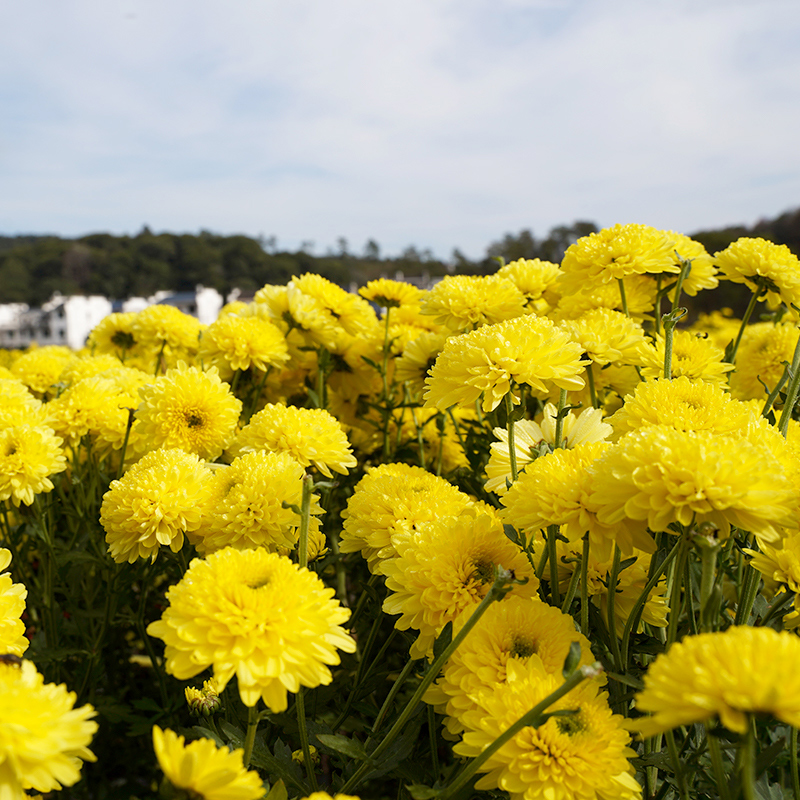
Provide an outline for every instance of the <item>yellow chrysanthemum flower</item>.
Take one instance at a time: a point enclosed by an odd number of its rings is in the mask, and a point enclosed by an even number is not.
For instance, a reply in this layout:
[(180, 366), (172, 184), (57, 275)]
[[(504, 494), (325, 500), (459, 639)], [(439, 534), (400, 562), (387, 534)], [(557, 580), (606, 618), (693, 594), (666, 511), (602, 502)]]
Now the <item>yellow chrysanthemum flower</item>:
[(203, 326), (196, 318), (183, 312), (175, 306), (163, 304), (154, 304), (137, 313), (132, 323), (133, 335), (137, 342), (156, 353), (164, 347), (168, 347), (175, 351), (193, 353), (197, 352), (199, 339)]
[(734, 626), (725, 631), (688, 636), (655, 659), (644, 676), (644, 689), (636, 697), (636, 708), (653, 716), (635, 720), (635, 727), (644, 738), (680, 726), (706, 721), (717, 717), (726, 728), (737, 733), (746, 733), (749, 714), (769, 714), (792, 726), (800, 727), (800, 672), (796, 669), (800, 659), (800, 638), (788, 632), (779, 632), (767, 627)]
[(378, 324), (377, 316), (369, 303), (357, 295), (349, 292), (317, 274), (307, 273), (299, 277), (294, 277), (289, 285), (317, 301), (335, 321), (337, 325), (353, 336), (368, 336)]
[[(693, 380), (699, 380), (722, 385), (726, 380), (726, 373), (734, 369), (734, 365), (724, 361), (724, 350), (716, 346), (712, 340), (688, 330), (674, 331), (671, 370), (672, 378), (685, 376)], [(656, 337), (655, 343), (644, 343), (640, 349), (640, 360), (642, 376), (647, 379), (663, 377), (664, 373), (665, 349), (665, 337), (660, 335)]]
[(59, 383), (69, 387), (80, 381), (100, 374), (110, 369), (114, 369), (120, 366), (120, 361), (115, 356), (108, 354), (100, 354), (95, 356), (87, 355), (69, 361), (63, 370), (59, 378)]
[(201, 738), (186, 744), (183, 736), (179, 736), (169, 729), (164, 730), (154, 725), (152, 732), (154, 749), (158, 762), (166, 777), (175, 788), (187, 790), (196, 800), (260, 800), (265, 794), (263, 783), (257, 772), (248, 770), (243, 766), (243, 749), (230, 751), (226, 748), (218, 748), (211, 739)]
[(221, 381), (214, 367), (205, 372), (182, 363), (140, 390), (142, 401), (136, 412), (135, 431), (149, 449), (168, 448), (179, 448), (209, 460), (218, 457), (232, 440), (242, 407), (241, 401), (231, 394), (229, 385)]
[(514, 594), (528, 597), (536, 594), (539, 583), (525, 555), (505, 535), (500, 520), (478, 507), (472, 507), (455, 516), (419, 524), (415, 532), (405, 536), (394, 536), (394, 542), (398, 556), (382, 564), (382, 570), (387, 577), (386, 584), (391, 593), (383, 603), (383, 610), (390, 615), (401, 614), (394, 626), (400, 630), (415, 629), (420, 633), (409, 651), (412, 658), (421, 658), (429, 653), (438, 634), (465, 609), (474, 608), (485, 597), (492, 585), (495, 565), (514, 572), (517, 579), (529, 578), (527, 584), (513, 587)]
[(24, 797), (23, 790), (33, 790), (44, 793), (60, 790), (64, 786), (71, 786), (79, 780), (82, 761), (96, 761), (88, 747), (98, 726), (92, 719), (96, 713), (90, 704), (75, 708), (76, 694), (68, 691), (64, 684), (46, 684), (32, 662), (24, 661), (18, 666), (0, 662), (0, 785), (4, 797), (20, 800)]
[(288, 453), (297, 462), (304, 467), (313, 466), (329, 479), (333, 476), (331, 470), (344, 475), (357, 464), (345, 432), (337, 419), (324, 409), (309, 409), (268, 403), (262, 410), (252, 417), (247, 425), (240, 430), (229, 449), (231, 455), (236, 456), (259, 450)]
[(783, 538), (773, 545), (764, 542), (760, 544), (762, 553), (748, 548), (743, 551), (751, 557), (751, 565), (762, 574), (765, 593), (773, 596), (779, 587), (785, 587), (789, 592), (800, 593), (800, 532), (796, 531), (786, 532)]
[(431, 315), (437, 323), (454, 332), (469, 331), (484, 325), (489, 325), (521, 316), (527, 313), (524, 296), (511, 280), (496, 275), (482, 276), (453, 275), (444, 277), (425, 296), (421, 309), (423, 314)]
[(337, 793), (336, 795), (332, 796), (326, 792), (322, 791), (318, 791), (313, 793), (301, 800), (360, 800), (359, 796), (354, 796)]
[(525, 297), (527, 310), (541, 315), (545, 314), (558, 303), (560, 292), (558, 281), (561, 274), (561, 269), (557, 264), (537, 259), (519, 259), (509, 263), (498, 269), (496, 274), (501, 277), (510, 279)]
[(46, 425), (48, 420), (47, 407), (29, 391), (23, 382), (16, 378), (11, 377), (7, 378), (0, 378), (0, 429), (17, 425), (31, 425), (35, 426)]
[(161, 619), (148, 625), (147, 633), (164, 640), (167, 671), (184, 681), (212, 666), (221, 691), (235, 674), (243, 704), (253, 707), (261, 697), (275, 714), (287, 709), (287, 691), (297, 692), (301, 686), (312, 687), (329, 684), (332, 678), (328, 665), (339, 664), (338, 650), (355, 652), (355, 641), (339, 626), (349, 618), (350, 611), (333, 598), (334, 590), (326, 587), (314, 573), (293, 563), (287, 558), (261, 549), (245, 550), (226, 548), (203, 559), (193, 559), (182, 580), (167, 591), (168, 606)]
[(719, 529), (721, 537), (727, 537), (732, 525), (757, 534), (767, 541), (775, 541), (780, 535), (776, 527), (791, 525), (795, 490), (782, 465), (767, 444), (757, 444), (744, 438), (718, 434), (708, 431), (681, 431), (661, 426), (649, 426), (627, 434), (592, 464), (593, 482), (590, 500), (601, 523), (612, 526), (624, 523), (639, 526), (640, 530), (665, 531), (672, 522), (687, 525), (708, 521)]
[[(480, 765), (480, 771), (488, 773), (474, 784), (477, 790), (498, 788), (509, 793), (511, 800), (632, 800), (641, 796), (641, 788), (634, 778), (634, 770), (627, 759), (636, 754), (628, 747), (630, 737), (623, 727), (623, 718), (612, 713), (596, 682), (585, 681), (551, 706), (548, 711), (576, 711), (570, 716), (552, 716), (540, 726), (524, 728)], [(539, 666), (498, 685), (494, 692), (483, 696), (480, 709), (463, 716), (467, 728), (462, 741), (454, 746), (454, 751), (461, 756), (476, 757), (513, 724), (560, 686), (563, 681), (561, 675), (550, 675)]]
[(27, 425), (17, 425), (0, 430), (0, 500), (10, 500), (18, 507), (21, 503), (32, 505), (36, 494), (50, 491), (55, 487), (49, 477), (66, 469), (66, 458), (61, 447), (64, 442), (47, 427), (34, 427)]
[(723, 276), (732, 282), (743, 283), (754, 293), (758, 293), (763, 289), (767, 290), (766, 301), (776, 302), (779, 300), (788, 306), (800, 304), (800, 261), (787, 246), (773, 243), (760, 238), (741, 237), (722, 251), (715, 253), (715, 261)]
[[(695, 322), (691, 327), (693, 331), (706, 334), (716, 345), (724, 350), (737, 336), (742, 321), (734, 317), (732, 309), (728, 308), (699, 313)], [(748, 326), (745, 332), (753, 326)]]
[(424, 292), (412, 284), (405, 282), (382, 278), (370, 281), (364, 287), (359, 288), (359, 295), (365, 299), (383, 308), (397, 308), (401, 306), (419, 306)]
[(716, 433), (729, 434), (740, 432), (747, 426), (752, 416), (752, 411), (748, 406), (734, 399), (719, 385), (696, 380), (682, 376), (671, 380), (659, 379), (640, 382), (632, 395), (625, 396), (625, 405), (609, 419), (616, 438), (630, 431), (649, 425), (662, 425), (686, 431), (710, 430)]
[(402, 354), (395, 362), (395, 378), (398, 382), (407, 383), (412, 398), (420, 394), (424, 389), (425, 380), (433, 366), (449, 335), (435, 332), (424, 332), (406, 343), (403, 349)]
[(212, 497), (213, 485), (211, 474), (197, 456), (177, 449), (151, 451), (128, 470), (120, 480), (113, 481), (103, 498), (100, 513), (100, 521), (105, 531), (110, 554), (115, 561), (133, 563), (139, 558), (155, 559), (161, 546), (167, 546), (176, 553), (183, 547), (185, 533), (197, 530), (201, 523), (204, 509)]
[(340, 545), (341, 553), (361, 552), (373, 572), (380, 571), (382, 562), (397, 555), (392, 539), (398, 534), (416, 530), (422, 523), (457, 515), (474, 503), (469, 497), (447, 481), (419, 467), (401, 463), (394, 463), (367, 468), (367, 474), (360, 480), (342, 512), (343, 524)]
[(28, 351), (15, 360), (11, 367), (12, 373), (34, 392), (41, 396), (54, 393), (53, 388), (58, 381), (65, 367), (72, 361), (77, 359), (74, 353), (66, 348), (58, 346), (47, 346)]
[[(555, 436), (557, 409), (552, 403), (546, 403), (540, 423), (529, 420), (519, 420), (514, 427), (515, 448), (517, 468), (520, 473), (538, 457), (538, 451), (543, 442), (553, 447), (555, 443)], [(581, 445), (599, 442), (609, 437), (613, 430), (611, 426), (603, 421), (603, 413), (600, 409), (588, 408), (577, 415), (571, 411), (564, 417), (562, 431), (561, 448), (571, 449)], [(503, 494), (512, 477), (511, 470), (510, 451), (507, 428), (495, 428), (493, 433), (500, 441), (490, 444), (490, 458), (486, 468), (487, 481), (485, 487), (487, 491)]]
[[(691, 261), (690, 269), (684, 279), (681, 290), (691, 296), (696, 296), (700, 290), (717, 288), (719, 281), (714, 260), (707, 252), (703, 245), (687, 236), (671, 231), (666, 231), (667, 235), (673, 240), (673, 249), (682, 259)], [(666, 293), (667, 298), (671, 301), (674, 296), (674, 290)]]
[[(554, 311), (550, 314), (551, 318), (562, 320), (578, 318), (590, 310), (597, 308), (606, 308), (611, 310), (624, 311), (620, 289), (618, 281), (603, 284), (591, 283), (569, 294), (563, 294)], [(654, 279), (646, 275), (632, 275), (625, 278), (624, 282), (626, 303), (630, 317), (637, 321), (650, 318), (650, 313), (654, 308), (658, 285)]]
[[(458, 734), (464, 729), (461, 720), (465, 714), (478, 709), (480, 695), (491, 692), (508, 679), (508, 662), (513, 661), (518, 668), (538, 664), (549, 674), (560, 674), (572, 643), (579, 643), (581, 650), (580, 665), (590, 665), (594, 660), (589, 641), (577, 631), (571, 617), (533, 597), (521, 597), (512, 595), (500, 602), (492, 604), (446, 664), (439, 679), (426, 694), (423, 700), (435, 705), (438, 712), (449, 716), (444, 725), (451, 734)], [(455, 620), (453, 630), (455, 636), (469, 617), (470, 608)]]
[(584, 381), (580, 374), (584, 367), (581, 347), (548, 319), (528, 315), (493, 325), (487, 325), (472, 332), (449, 338), (426, 380), (425, 405), (445, 410), (454, 405), (471, 406), (482, 397), (482, 409), (487, 412), (494, 409), (511, 389), (513, 383), (530, 385), (534, 392), (547, 394), (553, 385), (568, 390), (583, 389)]
[(777, 384), (784, 372), (785, 362), (791, 364), (800, 332), (795, 324), (791, 323), (774, 324), (769, 322), (751, 324), (745, 329), (736, 358), (736, 370), (731, 376), (731, 394), (741, 400), (758, 399), (763, 400)]
[[(239, 549), (261, 547), (273, 552), (294, 549), (299, 535), (300, 517), (288, 505), (301, 506), (304, 469), (288, 452), (268, 452), (261, 450), (248, 453), (234, 460), (230, 466), (219, 466), (214, 473), (214, 498), (204, 516), (202, 528), (196, 531), (198, 552), (205, 554), (230, 546)], [(322, 514), (318, 496), (313, 494), (310, 509), (312, 515)], [(319, 525), (312, 517), (311, 524)]]
[(207, 717), (211, 716), (222, 708), (222, 704), (219, 697), (220, 691), (218, 684), (213, 678), (205, 680), (201, 689), (193, 687), (185, 687), (185, 697), (190, 713), (197, 716)]
[(138, 316), (134, 311), (108, 314), (89, 334), (86, 345), (91, 351), (97, 354), (111, 354), (124, 363), (136, 350), (138, 343), (134, 328), (134, 322)]
[(624, 313), (605, 308), (597, 308), (589, 311), (577, 318), (565, 321), (561, 324), (574, 341), (580, 344), (586, 356), (599, 365), (606, 365), (612, 362), (620, 362), (628, 364), (638, 363), (639, 352), (644, 342), (644, 334), (641, 325), (626, 317)]
[(619, 224), (581, 238), (566, 250), (561, 265), (562, 272), (561, 283), (565, 294), (586, 290), (587, 286), (605, 284), (632, 276), (644, 274), (677, 273), (681, 270), (676, 265), (672, 238), (667, 232), (642, 224)]
[(211, 366), (217, 367), (222, 378), (231, 377), (236, 370), (246, 370), (252, 367), (263, 372), (270, 367), (282, 367), (290, 360), (285, 337), (281, 330), (271, 322), (256, 316), (244, 316), (228, 315), (218, 319), (203, 331), (199, 348), (198, 357), (206, 367)]
[(5, 571), (11, 563), (11, 552), (4, 548), (0, 548), (0, 653), (22, 656), (28, 647), (29, 642), (25, 635), (25, 625), (20, 618), (25, 610), (25, 601), (27, 597), (27, 590), (24, 585), (13, 582), (10, 574)]

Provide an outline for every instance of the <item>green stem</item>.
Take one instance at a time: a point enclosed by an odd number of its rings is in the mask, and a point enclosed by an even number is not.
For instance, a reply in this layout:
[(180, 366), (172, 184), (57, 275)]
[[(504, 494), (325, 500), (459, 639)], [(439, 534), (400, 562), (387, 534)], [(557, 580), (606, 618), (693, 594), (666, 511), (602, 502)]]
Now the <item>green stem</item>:
[(427, 718), (429, 742), (431, 750), (431, 758), (434, 776), (438, 777), (440, 769), (436, 728), (435, 711), (433, 705), (428, 705), (427, 712)]
[[(298, 728), (307, 776), (312, 792), (317, 791), (318, 786), (314, 767), (309, 746), (305, 712), (304, 697), (304, 688), (301, 686), (296, 696), (296, 703)], [(251, 731), (248, 725), (248, 736)]]
[(800, 800), (800, 770), (798, 767), (798, 729), (792, 725), (790, 736), (790, 762), (792, 786), (795, 800)]
[(701, 559), (700, 604), (700, 630), (704, 632), (713, 631), (718, 621), (718, 615), (714, 613), (716, 609), (712, 603), (717, 576), (717, 558), (721, 547), (714, 541), (700, 542)]
[(716, 784), (720, 800), (731, 800), (725, 773), (721, 750), (718, 738), (712, 735), (710, 725), (706, 721), (705, 726), (707, 742)]
[(567, 390), (562, 388), (560, 392), (557, 414), (554, 443), (553, 445), (554, 449), (558, 449), (562, 447), (562, 440), (564, 417), (563, 411), (566, 405)]
[[(735, 341), (726, 348), (724, 360), (729, 363), (734, 363), (744, 331), (752, 315), (756, 305), (764, 291), (760, 289), (753, 293), (750, 299), (739, 329)], [(730, 371), (728, 375), (730, 378)]]
[(305, 474), (302, 480), (302, 490), (301, 513), (300, 527), (298, 547), (298, 563), (300, 567), (307, 567), (308, 561), (308, 536), (310, 517), (310, 505), (313, 483), (313, 479), (311, 475)]
[(372, 727), (370, 736), (374, 736), (382, 725), (396, 696), (413, 669), (416, 663), (414, 659), (410, 658), (404, 666), (400, 674), (395, 681), (381, 707), (374, 723)]
[(779, 423), (779, 429), (784, 438), (787, 437), (789, 421), (797, 399), (800, 388), (800, 338), (799, 338), (794, 352), (792, 364), (788, 371), (791, 377), (784, 406), (782, 412)]
[[(760, 415), (766, 418), (773, 406), (774, 402), (777, 398), (781, 390), (789, 378), (789, 365), (787, 364), (780, 379), (770, 393)], [(800, 337), (798, 340), (798, 346), (800, 346)]]
[(683, 283), (685, 279), (691, 270), (692, 259), (684, 260), (678, 254), (678, 258), (682, 266), (674, 290), (674, 296), (672, 302), (672, 312), (675, 313), (677, 311)]
[(547, 539), (548, 557), (550, 568), (550, 589), (551, 605), (556, 606), (560, 606), (560, 599), (557, 551), (557, 538), (559, 534), (559, 525), (549, 525), (547, 528)]
[(464, 768), (448, 787), (437, 796), (437, 800), (448, 800), (456, 795), (462, 788), (466, 786), (489, 758), (522, 730), (527, 727), (537, 728), (544, 722), (543, 718), (547, 709), (571, 691), (587, 678), (594, 677), (601, 671), (600, 665), (596, 664), (591, 667), (582, 667), (575, 671), (562, 685), (520, 718), (496, 739)]
[(590, 549), (590, 543), (589, 534), (585, 533), (583, 539), (583, 543), (581, 563), (581, 608), (580, 625), (581, 631), (588, 639), (589, 631), (589, 605), (588, 582), (588, 568)]
[(587, 377), (587, 381), (589, 386), (591, 402), (594, 408), (598, 408), (600, 407), (596, 391), (595, 381), (593, 371), (594, 363), (588, 365), (586, 369)]
[(124, 467), (126, 452), (132, 427), (134, 422), (135, 409), (129, 408), (128, 411), (128, 418), (125, 435), (119, 457), (120, 459), (116, 474), (116, 479), (119, 480), (124, 472)]
[(580, 565), (575, 564), (561, 609), (563, 613), (567, 614), (576, 594), (581, 575)]
[(688, 790), (686, 775), (677, 748), (674, 737), (674, 730), (665, 731), (665, 738), (667, 742), (669, 754), (678, 784), (678, 788), (681, 800), (691, 800)]
[(244, 746), (243, 761), (244, 769), (248, 768), (252, 754), (255, 741), (255, 736), (259, 721), (259, 714), (256, 709), (256, 704), (248, 708), (248, 723)]
[(518, 474), (514, 430), (513, 401), (512, 389), (510, 388), (508, 393), (505, 396), (505, 401), (507, 417), (507, 427), (511, 474), (512, 483), (516, 482), (518, 478)]
[(501, 599), (512, 588), (509, 584), (512, 579), (506, 571), (498, 567), (498, 575), (487, 594), (446, 648), (434, 659), (419, 685), (390, 730), (370, 755), (370, 763), (362, 763), (356, 771), (340, 790), (340, 794), (347, 794), (359, 784), (365, 775), (380, 758), (400, 733), (416, 709), (428, 688), (438, 676), (444, 665), (490, 606), (494, 602)]
[(756, 746), (752, 720), (748, 718), (748, 728), (741, 744), (740, 761), (740, 781), (744, 800), (757, 800), (757, 796), (755, 788), (755, 774)]
[(752, 564), (748, 562), (744, 568), (744, 578), (738, 602), (734, 625), (744, 625), (748, 624), (750, 615), (758, 592), (758, 588), (760, 581), (760, 573), (752, 567)]
[(630, 314), (628, 306), (627, 301), (624, 284), (624, 280), (622, 278), (618, 278), (618, 283), (620, 294), (620, 298), (623, 311), (626, 317), (630, 318)]
[(615, 545), (612, 566), (608, 576), (607, 616), (608, 620), (609, 640), (611, 644), (612, 655), (616, 671), (620, 673), (624, 671), (616, 628), (616, 599), (617, 587), (621, 557), (621, 553), (619, 547)]
[(687, 536), (683, 533), (680, 537), (676, 563), (672, 575), (672, 583), (670, 597), (670, 608), (666, 642), (667, 647), (677, 639), (678, 625), (682, 604), (681, 590), (689, 548)]

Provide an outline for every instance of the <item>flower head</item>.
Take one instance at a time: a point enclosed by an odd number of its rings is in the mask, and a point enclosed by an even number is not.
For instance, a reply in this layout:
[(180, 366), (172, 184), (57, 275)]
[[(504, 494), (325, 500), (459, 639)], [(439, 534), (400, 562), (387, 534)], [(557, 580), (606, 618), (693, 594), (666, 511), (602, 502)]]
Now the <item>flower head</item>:
[[(547, 711), (574, 711), (569, 716), (551, 716), (539, 727), (525, 727), (494, 753), (480, 766), (480, 771), (488, 773), (475, 783), (476, 790), (498, 788), (508, 792), (512, 800), (537, 800), (545, 797), (549, 800), (632, 800), (641, 796), (641, 788), (633, 777), (634, 770), (627, 759), (635, 754), (628, 746), (630, 738), (622, 726), (623, 717), (613, 714), (595, 681), (585, 681), (549, 707)], [(549, 674), (541, 667), (533, 668), (504, 683), (498, 684), (494, 692), (482, 696), (479, 708), (463, 716), (467, 730), (462, 741), (453, 748), (458, 755), (476, 757), (499, 736), (562, 684), (562, 676)]]
[(597, 308), (588, 311), (580, 317), (563, 322), (562, 326), (571, 336), (573, 340), (581, 345), (587, 357), (597, 364), (606, 365), (612, 362), (622, 362), (628, 364), (637, 363), (639, 351), (644, 342), (644, 334), (641, 326), (621, 312), (605, 308)]
[(297, 692), (300, 686), (313, 687), (329, 684), (332, 678), (328, 665), (339, 664), (337, 649), (354, 653), (355, 641), (339, 626), (349, 618), (351, 612), (333, 598), (334, 590), (326, 587), (314, 573), (293, 563), (287, 558), (261, 549), (239, 550), (229, 547), (212, 554), (205, 559), (194, 559), (180, 582), (170, 588), (167, 594), (169, 605), (159, 620), (150, 624), (148, 633), (164, 640), (167, 671), (184, 681), (212, 666), (221, 691), (236, 674), (240, 696), (245, 705), (254, 706), (260, 697), (275, 714), (287, 709), (287, 691)]
[(383, 308), (397, 308), (403, 306), (419, 306), (423, 294), (422, 290), (410, 283), (382, 278), (370, 281), (365, 286), (359, 289), (359, 295), (365, 299), (374, 303)]
[(506, 264), (498, 270), (496, 274), (501, 277), (510, 279), (525, 297), (527, 311), (543, 314), (557, 304), (560, 295), (558, 280), (561, 274), (561, 269), (556, 263), (538, 259), (519, 259)]
[(800, 305), (800, 262), (797, 257), (787, 246), (773, 243), (760, 238), (742, 237), (714, 256), (716, 263), (724, 277), (733, 282), (746, 284), (753, 293), (767, 292), (767, 300), (779, 300), (787, 305)]
[(718, 717), (721, 723), (730, 730), (739, 733), (746, 732), (748, 714), (769, 714), (792, 726), (800, 726), (800, 672), (796, 669), (800, 658), (800, 639), (792, 633), (776, 631), (768, 627), (734, 626), (725, 631), (688, 636), (657, 657), (644, 676), (644, 690), (636, 696), (636, 708), (652, 715), (636, 721), (636, 728), (642, 736), (649, 736), (683, 725), (689, 725)]
[(57, 346), (47, 346), (30, 350), (15, 360), (11, 367), (12, 373), (24, 383), (32, 391), (41, 396), (52, 392), (52, 388), (59, 380), (62, 372), (69, 362), (78, 358), (69, 349)]
[(236, 370), (246, 370), (252, 367), (263, 372), (270, 367), (283, 367), (289, 359), (288, 349), (284, 335), (278, 327), (268, 320), (255, 316), (226, 315), (221, 317), (204, 330), (201, 337), (198, 355), (205, 365), (218, 367), (222, 377), (231, 377)]
[(175, 306), (160, 303), (149, 306), (137, 313), (132, 323), (133, 338), (144, 347), (156, 352), (167, 346), (175, 351), (192, 353), (197, 351), (202, 325), (196, 318), (183, 312)]
[(87, 347), (99, 354), (111, 354), (123, 362), (134, 353), (139, 343), (134, 332), (134, 322), (137, 316), (135, 312), (110, 313), (99, 322), (91, 331), (87, 340)]
[[(684, 376), (694, 380), (700, 380), (712, 383), (721, 384), (725, 382), (727, 372), (733, 370), (733, 365), (724, 361), (724, 350), (716, 345), (713, 340), (689, 330), (683, 330), (674, 332), (671, 366), (671, 374), (673, 378)], [(664, 336), (658, 335), (654, 344), (644, 343), (640, 349), (640, 362), (643, 366), (642, 375), (647, 379), (664, 376), (665, 351), (666, 341)]]
[(22, 504), (31, 505), (36, 494), (50, 491), (55, 487), (49, 477), (66, 469), (66, 458), (62, 450), (62, 439), (54, 435), (53, 431), (47, 427), (34, 427), (27, 425), (17, 425), (0, 430), (0, 500), (11, 499), (15, 506)]
[(345, 476), (357, 463), (341, 424), (325, 409), (309, 409), (277, 404), (269, 404), (250, 419), (249, 423), (240, 430), (228, 451), (235, 456), (258, 450), (287, 453), (303, 467), (313, 466), (328, 478), (332, 477), (331, 469)]
[(25, 601), (27, 597), (27, 590), (24, 585), (13, 582), (10, 574), (2, 571), (8, 568), (11, 560), (11, 552), (4, 548), (0, 548), (0, 652), (17, 656), (22, 656), (30, 643), (25, 636), (25, 625), (20, 618), (25, 610)]
[(22, 800), (24, 788), (43, 793), (59, 790), (64, 786), (71, 786), (79, 780), (82, 761), (96, 761), (88, 747), (98, 726), (91, 718), (95, 716), (95, 710), (89, 704), (75, 709), (76, 693), (68, 691), (65, 685), (47, 684), (31, 662), (23, 661), (20, 666), (0, 662), (0, 784), (4, 790), (4, 796)]
[(736, 360), (736, 370), (731, 376), (731, 394), (740, 400), (765, 399), (781, 378), (787, 362), (791, 364), (800, 333), (796, 324), (763, 322), (747, 326), (743, 335)]
[(103, 498), (100, 514), (100, 521), (105, 531), (110, 554), (115, 561), (133, 563), (139, 558), (155, 559), (161, 546), (168, 546), (172, 552), (178, 552), (184, 544), (184, 534), (198, 529), (201, 524), (204, 508), (212, 496), (212, 481), (211, 474), (197, 456), (177, 449), (151, 451), (128, 470), (120, 480), (113, 481)]
[(487, 412), (493, 410), (511, 389), (513, 383), (530, 385), (534, 392), (547, 394), (553, 385), (569, 390), (576, 390), (585, 386), (581, 375), (584, 365), (581, 346), (547, 319), (529, 315), (488, 326), (448, 339), (426, 381), (427, 390), (424, 396), (426, 406), (444, 410), (454, 405), (469, 406), (481, 397), (483, 410)]
[(211, 739), (201, 738), (186, 744), (183, 736), (179, 736), (169, 729), (163, 730), (155, 725), (152, 732), (154, 749), (157, 759), (166, 777), (174, 787), (189, 790), (192, 797), (198, 800), (260, 800), (265, 793), (263, 784), (257, 772), (248, 770), (243, 766), (243, 749), (230, 751), (226, 748), (218, 748)]
[(181, 363), (178, 368), (168, 370), (166, 374), (140, 390), (142, 401), (136, 412), (135, 430), (150, 449), (165, 448), (179, 448), (207, 459), (214, 459), (222, 453), (233, 437), (242, 407), (242, 402), (230, 393), (228, 384), (221, 382), (215, 367), (205, 372)]

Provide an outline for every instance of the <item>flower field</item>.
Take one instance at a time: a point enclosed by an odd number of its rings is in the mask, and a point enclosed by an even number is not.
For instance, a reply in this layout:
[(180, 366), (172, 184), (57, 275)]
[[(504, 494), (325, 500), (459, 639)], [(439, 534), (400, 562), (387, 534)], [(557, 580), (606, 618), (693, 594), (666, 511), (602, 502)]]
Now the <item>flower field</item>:
[[(427, 292), (394, 280), (374, 280), (353, 295), (313, 273), (259, 289), (252, 303), (231, 302), (209, 327), (165, 304), (105, 318), (79, 353), (51, 346), (0, 352), (0, 800), (28, 797), (244, 800), (301, 798), (574, 800), (800, 798), (797, 732), (800, 719), (800, 262), (786, 247), (746, 237), (713, 255), (684, 235), (631, 223), (592, 233), (569, 247), (560, 265), (531, 259), (501, 265), (492, 276), (448, 276)], [(746, 285), (751, 299), (741, 320), (725, 309), (688, 320), (680, 299), (713, 292), (722, 280)]]

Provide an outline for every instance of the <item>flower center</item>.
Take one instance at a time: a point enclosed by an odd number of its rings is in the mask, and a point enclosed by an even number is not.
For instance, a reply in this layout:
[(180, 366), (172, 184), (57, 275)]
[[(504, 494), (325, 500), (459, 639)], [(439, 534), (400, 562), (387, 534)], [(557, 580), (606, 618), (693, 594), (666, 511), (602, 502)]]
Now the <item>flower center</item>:
[(566, 716), (556, 717), (556, 723), (560, 732), (570, 736), (572, 736), (584, 730), (585, 726), (580, 716), (580, 713), (576, 713)]
[(512, 656), (522, 659), (528, 658), (539, 650), (535, 641), (519, 636), (515, 636), (512, 645), (510, 652)]
[(474, 569), (472, 577), (484, 584), (492, 582), (494, 574), (494, 565), (489, 559), (483, 558), (473, 561)]
[(195, 412), (188, 412), (186, 415), (186, 421), (189, 428), (195, 428), (200, 427), (204, 424), (204, 420), (202, 416)]

